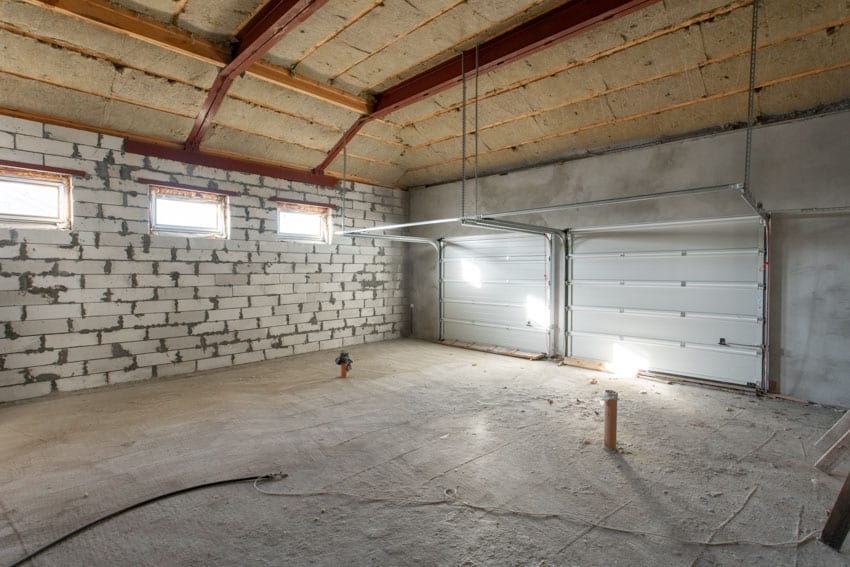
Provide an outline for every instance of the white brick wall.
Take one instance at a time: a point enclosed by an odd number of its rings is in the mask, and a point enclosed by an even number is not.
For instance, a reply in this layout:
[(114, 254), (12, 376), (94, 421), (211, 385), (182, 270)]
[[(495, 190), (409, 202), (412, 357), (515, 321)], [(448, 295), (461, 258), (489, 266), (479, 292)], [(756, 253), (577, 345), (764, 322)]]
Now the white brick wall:
[[(122, 153), (119, 138), (0, 116), (0, 158), (84, 170), (88, 177), (73, 179), (74, 217), (71, 231), (0, 226), (0, 402), (202, 370), (399, 337), (408, 327), (401, 244), (360, 238), (330, 245), (289, 242), (276, 238), (272, 196), (340, 204), (338, 190)], [(231, 197), (232, 235), (226, 240), (149, 235), (148, 186), (135, 181), (142, 177), (238, 192), (240, 197)], [(407, 192), (358, 184), (347, 195), (346, 226), (363, 227), (407, 220)]]

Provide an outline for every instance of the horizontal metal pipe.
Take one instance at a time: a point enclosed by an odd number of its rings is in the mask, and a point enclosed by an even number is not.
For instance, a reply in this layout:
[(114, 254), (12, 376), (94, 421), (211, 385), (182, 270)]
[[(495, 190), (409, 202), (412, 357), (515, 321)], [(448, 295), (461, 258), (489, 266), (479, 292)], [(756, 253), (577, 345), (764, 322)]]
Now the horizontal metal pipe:
[(439, 243), (436, 239), (432, 239), (423, 237), (417, 237), (397, 235), (375, 234), (361, 235), (357, 234), (349, 235), (355, 238), (369, 238), (383, 240), (395, 241), (416, 244), (425, 244), (430, 245), (435, 248), (436, 251), (439, 252)]
[(850, 213), (850, 205), (846, 206), (826, 207), (816, 207), (792, 209), (778, 209), (769, 211), (769, 214), (798, 214), (802, 215), (809, 214), (831, 214)]
[(626, 197), (604, 199), (518, 210), (488, 213), (473, 217), (461, 217), (437, 219), (355, 229), (346, 231), (340, 234), (346, 235), (385, 230), (408, 228), (421, 226), (459, 222), (466, 220), (476, 220), (500, 218), (528, 214), (537, 214), (584, 207), (631, 203), (662, 198), (702, 194), (733, 190), (741, 190), (743, 186), (740, 182), (732, 184), (694, 188)]

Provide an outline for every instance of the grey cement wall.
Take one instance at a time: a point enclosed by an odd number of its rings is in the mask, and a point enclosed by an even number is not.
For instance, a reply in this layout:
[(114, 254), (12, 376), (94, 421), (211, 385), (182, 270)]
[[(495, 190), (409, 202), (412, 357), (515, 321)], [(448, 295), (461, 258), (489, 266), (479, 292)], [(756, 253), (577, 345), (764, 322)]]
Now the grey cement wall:
[[(276, 233), (274, 197), (340, 204), (337, 190), (125, 153), (119, 138), (0, 116), (0, 160), (81, 170), (87, 175), (72, 178), (73, 220), (71, 231), (0, 224), (0, 402), (67, 391), (178, 374), (399, 337), (409, 329), (403, 244), (360, 238), (337, 238), (332, 245), (282, 240)], [(236, 192), (230, 199), (231, 235), (225, 239), (150, 234), (149, 187), (140, 177)], [(405, 221), (408, 215), (406, 191), (357, 184), (346, 195), (346, 225), (353, 228)]]
[[(775, 214), (772, 280), (771, 380), (777, 382), (781, 392), (825, 403), (850, 406), (850, 311), (847, 286), (850, 257), (850, 215), (791, 217)], [(744, 130), (622, 151), (479, 179), (479, 213), (486, 213), (739, 182), (744, 178), (745, 134)], [(761, 127), (753, 132), (752, 193), (768, 210), (850, 206), (850, 111)], [(728, 192), (515, 217), (509, 220), (565, 229), (631, 223), (694, 219), (751, 214), (751, 209), (734, 192)], [(412, 250), (412, 280), (411, 300), (414, 305), (413, 334), (425, 338), (435, 338), (437, 303), (434, 252), (423, 247)], [(461, 185), (457, 182), (411, 190), (410, 211), (412, 221), (460, 216)], [(436, 238), (479, 233), (455, 223), (412, 228), (411, 234)], [(467, 181), (466, 213), (475, 213), (475, 182)]]

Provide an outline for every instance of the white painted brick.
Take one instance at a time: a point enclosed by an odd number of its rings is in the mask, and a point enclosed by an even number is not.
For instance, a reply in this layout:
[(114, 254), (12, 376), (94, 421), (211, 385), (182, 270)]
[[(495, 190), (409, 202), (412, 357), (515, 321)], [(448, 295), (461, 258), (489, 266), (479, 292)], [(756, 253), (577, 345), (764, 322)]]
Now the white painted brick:
[(197, 370), (207, 370), (221, 368), (233, 365), (232, 356), (218, 356), (220, 357), (211, 358), (197, 361)]
[(88, 361), (87, 366), (88, 371), (95, 373), (128, 369), (133, 363), (133, 357), (126, 356), (128, 357), (109, 358), (97, 360), (92, 360)]
[(20, 400), (32, 398), (49, 394), (52, 387), (49, 382), (42, 382), (40, 383), (33, 383), (0, 388), (0, 403)]
[(45, 336), (45, 344), (46, 348), (57, 348), (78, 347), (96, 345), (100, 342), (97, 333), (65, 333), (63, 334), (51, 334)]
[(5, 361), (4, 368), (8, 370), (52, 364), (58, 361), (60, 351), (56, 350), (52, 351), (27, 353), (15, 353), (5, 355)]
[(106, 374), (95, 374), (91, 375), (65, 378), (56, 380), (56, 386), (58, 391), (74, 391), (104, 386), (107, 385), (107, 378)]
[(17, 369), (15, 370), (8, 370), (0, 371), (0, 388), (25, 383), (26, 378), (24, 369)]
[(195, 361), (189, 361), (172, 364), (160, 365), (156, 367), (156, 372), (158, 377), (163, 377), (177, 375), (188, 374), (194, 372), (196, 369), (196, 365)]
[(36, 335), (68, 332), (67, 319), (58, 319), (56, 320), (31, 320), (26, 321), (12, 322), (12, 330), (19, 335)]
[(109, 329), (118, 327), (120, 323), (119, 316), (97, 316), (78, 319), (72, 319), (72, 328), (75, 332), (95, 330)]
[(22, 163), (37, 165), (44, 165), (44, 161), (43, 154), (30, 152), (19, 150), (3, 148), (0, 148), (0, 159), (4, 160), (21, 162)]
[(107, 373), (108, 382), (111, 384), (117, 384), (145, 380), (152, 377), (152, 367), (147, 367), (145, 368), (138, 368), (133, 370), (121, 371), (115, 371)]
[[(101, 343), (105, 344), (114, 343), (127, 343), (135, 341), (141, 341), (145, 339), (146, 335), (146, 329), (138, 329), (126, 328), (120, 330), (110, 331), (101, 333)], [(125, 317), (125, 327), (128, 322)]]
[(26, 321), (49, 319), (72, 318), (81, 316), (81, 306), (72, 304), (55, 304), (51, 305), (30, 305), (26, 306)]

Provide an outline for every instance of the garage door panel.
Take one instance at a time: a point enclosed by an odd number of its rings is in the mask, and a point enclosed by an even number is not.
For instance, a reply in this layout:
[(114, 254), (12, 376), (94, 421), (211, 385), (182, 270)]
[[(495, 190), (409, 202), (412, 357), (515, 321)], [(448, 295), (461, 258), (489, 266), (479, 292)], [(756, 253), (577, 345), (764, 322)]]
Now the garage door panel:
[(642, 368), (740, 384), (761, 383), (764, 297), (763, 267), (764, 231), (760, 219), (753, 218), (573, 232), (570, 261), (570, 348), (573, 356), (615, 363), (619, 359), (630, 361)]
[(516, 261), (493, 259), (466, 259), (446, 261), (444, 275), (446, 280), (463, 282), (471, 280), (477, 282), (510, 281), (541, 281), (546, 272), (541, 270), (541, 257)]
[(546, 239), (542, 236), (532, 235), (498, 234), (472, 238), (446, 240), (444, 251), (442, 296), (443, 338), (536, 352), (548, 352), (550, 312), (547, 302), (547, 275), (548, 255)]
[(537, 326), (545, 329), (546, 325), (535, 324), (532, 320), (534, 314), (530, 312), (530, 306), (524, 305), (495, 305), (453, 302), (450, 307), (447, 303), (446, 308), (453, 318), (465, 321), (495, 324), (505, 324), (512, 327)]
[(644, 256), (634, 257), (624, 256), (602, 257), (579, 257), (581, 261), (575, 263), (574, 279), (604, 280), (608, 279), (631, 280), (645, 279), (649, 276), (652, 280), (705, 281), (741, 281), (742, 276), (747, 276), (746, 281), (757, 282), (760, 261), (757, 249), (747, 251), (720, 253), (712, 255), (697, 254), (661, 257)]
[(494, 326), (485, 326), (446, 319), (444, 323), (444, 330), (446, 338), (456, 338), (468, 342), (485, 345), (494, 345), (536, 353), (546, 353), (548, 337), (546, 332), (536, 329), (501, 328)]
[(468, 285), (452, 285), (452, 282), (446, 282), (444, 289), (444, 297), (446, 301), (456, 300), (490, 302), (500, 302), (511, 303), (513, 299), (518, 299), (517, 303), (527, 303), (529, 297), (534, 298), (539, 301), (545, 301), (545, 291), (540, 284), (522, 284), (510, 285), (482, 284), (481, 288)]
[(653, 339), (662, 339), (673, 336), (683, 342), (716, 345), (722, 337), (729, 343), (752, 345), (759, 344), (761, 340), (761, 321), (754, 319), (739, 319), (693, 316), (682, 317), (678, 314), (656, 314), (624, 313), (594, 310), (573, 310), (573, 327), (576, 332), (605, 333), (615, 328), (621, 336), (641, 336)]
[(542, 237), (532, 237), (512, 235), (501, 235), (485, 238), (465, 241), (458, 239), (447, 240), (445, 255), (446, 260), (467, 259), (500, 258), (504, 260), (516, 259), (524, 257), (538, 257), (547, 255), (545, 241)]
[(672, 344), (653, 344), (648, 342), (622, 341), (614, 337), (594, 336), (577, 333), (572, 338), (574, 348), (583, 353), (583, 357), (609, 362), (615, 368), (627, 369), (633, 364), (634, 368), (647, 367), (657, 371), (743, 385), (759, 382), (761, 370), (761, 357), (757, 352), (739, 349), (708, 350), (690, 346), (684, 347)]
[(699, 223), (682, 223), (677, 225), (578, 232), (572, 248), (573, 253), (582, 254), (619, 252), (639, 252), (669, 250), (680, 250), (697, 251), (721, 249), (750, 248), (758, 248), (762, 240), (762, 231), (758, 223), (748, 219), (733, 219)]
[(757, 286), (743, 287), (647, 286), (588, 285), (573, 285), (573, 306), (610, 307), (630, 309), (655, 309), (691, 312), (709, 312), (717, 314), (734, 314), (755, 317), (760, 315), (761, 290)]

